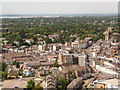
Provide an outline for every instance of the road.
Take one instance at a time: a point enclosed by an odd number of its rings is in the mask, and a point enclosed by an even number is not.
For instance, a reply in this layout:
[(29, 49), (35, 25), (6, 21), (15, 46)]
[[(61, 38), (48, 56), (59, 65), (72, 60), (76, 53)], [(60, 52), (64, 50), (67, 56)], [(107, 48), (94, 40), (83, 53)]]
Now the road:
[(83, 80), (83, 83), (84, 81), (83, 87), (87, 87), (89, 83), (90, 83), (93, 78), (89, 78), (91, 79)]
[(90, 76), (94, 76), (91, 78), (83, 81), (86, 83), (82, 86), (88, 88), (92, 88), (94, 87), (90, 85), (94, 83), (91, 83), (96, 79), (99, 74), (99, 72), (88, 63), (88, 66), (95, 72), (90, 74), (92, 75)]
[(94, 83), (93, 82), (97, 77), (99, 73), (98, 73), (96, 74), (95, 74), (94, 78), (92, 78), (90, 82), (87, 84), (87, 88), (92, 88), (94, 87), (90, 85)]

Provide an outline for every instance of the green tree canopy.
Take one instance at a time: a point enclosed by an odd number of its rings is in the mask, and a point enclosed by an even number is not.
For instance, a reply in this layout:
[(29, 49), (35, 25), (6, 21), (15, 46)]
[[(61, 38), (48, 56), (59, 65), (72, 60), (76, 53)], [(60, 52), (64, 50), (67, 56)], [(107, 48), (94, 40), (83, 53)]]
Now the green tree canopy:
[(31, 80), (27, 82), (27, 86), (25, 87), (30, 88), (34, 88), (35, 86), (35, 82)]
[(69, 82), (65, 77), (59, 76), (61, 77), (57, 77), (57, 88), (61, 90), (66, 90), (67, 86), (69, 83)]
[(18, 68), (20, 67), (20, 63), (15, 61), (11, 64), (16, 65), (17, 69)]
[(39, 83), (35, 85), (35, 90), (43, 90), (43, 87), (39, 85), (41, 84)]
[(48, 43), (52, 43), (52, 40), (49, 38), (45, 38), (45, 41), (48, 45)]

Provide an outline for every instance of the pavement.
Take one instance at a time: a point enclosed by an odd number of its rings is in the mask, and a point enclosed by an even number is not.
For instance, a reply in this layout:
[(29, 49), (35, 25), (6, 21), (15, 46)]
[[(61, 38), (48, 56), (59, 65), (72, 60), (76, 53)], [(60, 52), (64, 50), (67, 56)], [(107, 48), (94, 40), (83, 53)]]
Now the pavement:
[(3, 88), (16, 88), (14, 87), (22, 88), (26, 88), (27, 84), (27, 81), (25, 81), (17, 79), (14, 79), (10, 80), (4, 80), (3, 83)]

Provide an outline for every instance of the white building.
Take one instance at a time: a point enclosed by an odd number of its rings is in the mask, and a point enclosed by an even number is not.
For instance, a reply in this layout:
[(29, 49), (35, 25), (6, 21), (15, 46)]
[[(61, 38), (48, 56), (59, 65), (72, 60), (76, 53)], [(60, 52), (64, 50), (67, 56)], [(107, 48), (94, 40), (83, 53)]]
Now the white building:
[(110, 74), (114, 75), (118, 75), (119, 73), (114, 71), (114, 70), (111, 69), (113, 68), (107, 65), (106, 66), (96, 65), (96, 69), (99, 71)]
[(56, 45), (53, 45), (53, 51), (56, 51), (57, 47), (56, 49)]
[(81, 66), (85, 66), (87, 61), (87, 55), (85, 53), (81, 53), (78, 57), (78, 64)]
[(25, 40), (29, 45), (32, 41), (33, 42), (35, 41), (32, 39), (27, 39)]
[(94, 87), (97, 88), (106, 88), (106, 90), (108, 89), (109, 90), (114, 90), (116, 88), (118, 90), (120, 90), (120, 82), (119, 84), (120, 80), (116, 79), (109, 79), (107, 80), (98, 80), (94, 81)]

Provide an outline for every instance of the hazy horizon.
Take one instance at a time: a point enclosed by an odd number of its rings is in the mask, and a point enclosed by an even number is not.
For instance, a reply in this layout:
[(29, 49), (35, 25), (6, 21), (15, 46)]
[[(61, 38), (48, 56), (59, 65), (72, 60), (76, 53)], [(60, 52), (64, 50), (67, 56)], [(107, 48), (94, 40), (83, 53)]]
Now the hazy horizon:
[(31, 2), (33, 3), (29, 2), (6, 2), (2, 3), (2, 13), (1, 11), (0, 15), (37, 15), (50, 14), (48, 15), (52, 14), (56, 15), (61, 14), (65, 14), (63, 15), (68, 14), (117, 14), (118, 12), (118, 3), (116, 2), (71, 2), (73, 3), (69, 2)]
[[(77, 13), (73, 14), (69, 13), (65, 14), (64, 13), (58, 14), (60, 13), (55, 14), (51, 14), (53, 13), (49, 14), (45, 13), (47, 14), (2, 14), (3, 15), (102, 15), (102, 14), (106, 15), (104, 14), (109, 15), (114, 15), (119, 13)], [(0, 15), (1, 15), (1, 14), (0, 14)]]

